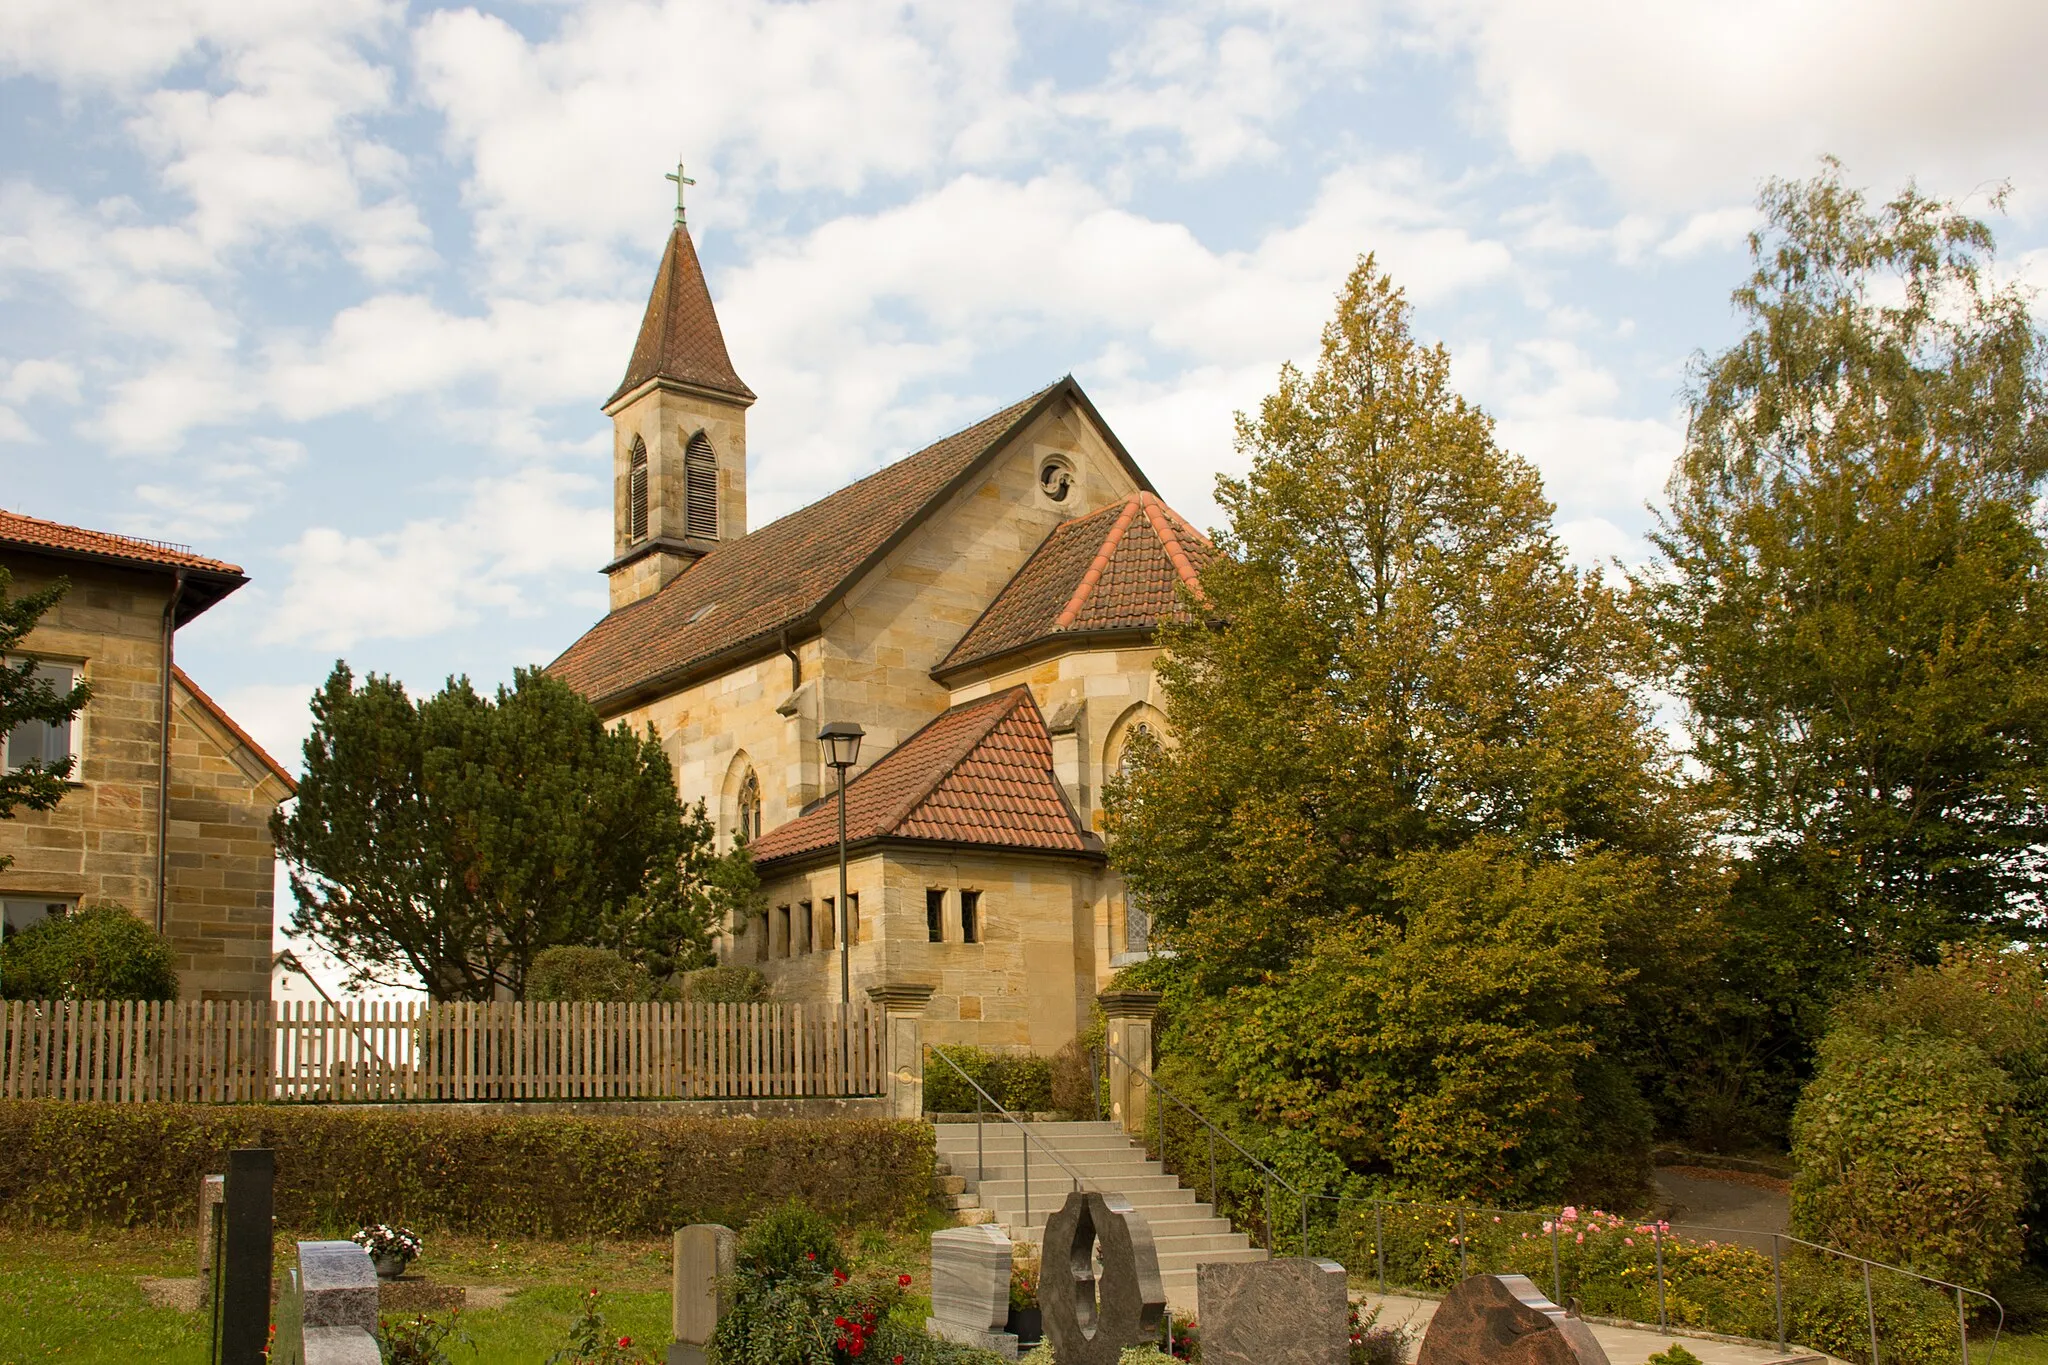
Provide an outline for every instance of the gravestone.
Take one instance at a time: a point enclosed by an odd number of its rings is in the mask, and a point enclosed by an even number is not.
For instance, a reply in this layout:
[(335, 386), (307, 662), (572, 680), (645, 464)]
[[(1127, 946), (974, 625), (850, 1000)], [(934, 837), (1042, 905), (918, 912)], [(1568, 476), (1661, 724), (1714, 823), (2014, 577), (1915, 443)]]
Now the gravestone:
[(1011, 1240), (995, 1225), (986, 1224), (942, 1230), (931, 1237), (932, 1316), (926, 1320), (926, 1332), (951, 1341), (987, 1349), (1012, 1361), (1018, 1357), (1018, 1337), (1006, 1331), (1013, 1252)]
[(224, 1176), (217, 1174), (201, 1176), (198, 1198), (198, 1273), (203, 1285), (210, 1282), (214, 1269), (215, 1213), (223, 1198)]
[(368, 1251), (351, 1241), (298, 1242), (298, 1267), (288, 1272), (277, 1310), (277, 1333), (270, 1358), (271, 1365), (377, 1365), (381, 1358), (375, 1337), (379, 1310), (379, 1283)]
[(1197, 1265), (1198, 1319), (1202, 1328), (1202, 1354), (1205, 1365), (1346, 1365), (1349, 1355), (1347, 1275), (1342, 1265), (1325, 1259), (1287, 1258), (1258, 1262), (1212, 1262)]
[(222, 1280), (213, 1299), (213, 1339), (218, 1365), (265, 1365), (270, 1325), (272, 1263), (274, 1154), (270, 1149), (234, 1149), (229, 1154), (222, 1201)]
[(734, 1231), (721, 1225), (692, 1225), (675, 1231), (673, 1244), (672, 1333), (675, 1339), (667, 1354), (668, 1365), (704, 1365), (709, 1342), (728, 1303), (716, 1282), (734, 1272), (736, 1240)]
[(1586, 1324), (1550, 1300), (1524, 1275), (1474, 1275), (1459, 1283), (1439, 1304), (1417, 1355), (1416, 1365), (1609, 1365), (1605, 1352)]
[(1166, 1297), (1149, 1228), (1141, 1215), (1121, 1195), (1075, 1190), (1045, 1225), (1039, 1295), (1045, 1334), (1059, 1365), (1116, 1365), (1124, 1348), (1158, 1341), (1164, 1324)]

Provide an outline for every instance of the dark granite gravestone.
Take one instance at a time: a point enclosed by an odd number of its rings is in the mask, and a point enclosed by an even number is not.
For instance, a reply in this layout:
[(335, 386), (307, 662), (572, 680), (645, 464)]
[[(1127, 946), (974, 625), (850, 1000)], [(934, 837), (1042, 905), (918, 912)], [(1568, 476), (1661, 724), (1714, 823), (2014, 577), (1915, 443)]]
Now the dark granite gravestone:
[(380, 1284), (368, 1252), (351, 1241), (298, 1242), (298, 1266), (289, 1271), (277, 1308), (277, 1334), (268, 1365), (378, 1365), (382, 1358), (375, 1338), (380, 1308)]
[(269, 1342), (272, 1264), (274, 1153), (269, 1149), (232, 1149), (223, 1187), (219, 1287), (214, 1299), (214, 1340), (218, 1365), (263, 1365)]
[(1260, 1262), (1214, 1262), (1197, 1265), (1198, 1316), (1204, 1365), (1346, 1365), (1349, 1355), (1347, 1280), (1344, 1267), (1332, 1260), (1287, 1258)]
[(1473, 1275), (1456, 1286), (1438, 1306), (1417, 1355), (1416, 1365), (1609, 1365), (1603, 1349), (1586, 1324), (1551, 1301), (1524, 1275)]
[(1060, 1365), (1116, 1365), (1123, 1348), (1158, 1341), (1164, 1322), (1166, 1298), (1149, 1229), (1142, 1217), (1120, 1195), (1075, 1190), (1045, 1224), (1039, 1293), (1045, 1337)]

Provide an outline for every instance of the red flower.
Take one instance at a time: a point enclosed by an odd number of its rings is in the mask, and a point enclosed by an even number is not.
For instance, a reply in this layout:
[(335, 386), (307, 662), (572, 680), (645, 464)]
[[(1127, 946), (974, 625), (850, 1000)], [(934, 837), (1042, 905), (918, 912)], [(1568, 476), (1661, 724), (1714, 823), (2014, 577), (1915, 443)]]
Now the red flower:
[[(908, 1287), (912, 1282), (912, 1277), (907, 1274), (899, 1274), (897, 1281), (900, 1287)], [(902, 1358), (898, 1357), (899, 1361)]]
[(836, 1316), (833, 1320), (834, 1326), (844, 1331), (849, 1325), (848, 1320), (842, 1316)]
[(805, 1260), (815, 1262), (816, 1258), (816, 1253), (808, 1250), (805, 1254)]
[(631, 1338), (628, 1336), (623, 1336), (618, 1340), (617, 1344), (620, 1349), (625, 1349), (631, 1347)]

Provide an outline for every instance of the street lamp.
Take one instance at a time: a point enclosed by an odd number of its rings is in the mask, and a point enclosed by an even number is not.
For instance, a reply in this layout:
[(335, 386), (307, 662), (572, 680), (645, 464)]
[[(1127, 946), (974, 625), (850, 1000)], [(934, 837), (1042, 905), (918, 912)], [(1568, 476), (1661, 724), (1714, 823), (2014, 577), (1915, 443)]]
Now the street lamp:
[(839, 944), (841, 955), (842, 1005), (850, 1005), (850, 919), (847, 902), (847, 838), (846, 791), (847, 771), (856, 764), (864, 731), (856, 722), (834, 721), (824, 725), (819, 732), (819, 739), (825, 750), (825, 762), (838, 772), (839, 912)]

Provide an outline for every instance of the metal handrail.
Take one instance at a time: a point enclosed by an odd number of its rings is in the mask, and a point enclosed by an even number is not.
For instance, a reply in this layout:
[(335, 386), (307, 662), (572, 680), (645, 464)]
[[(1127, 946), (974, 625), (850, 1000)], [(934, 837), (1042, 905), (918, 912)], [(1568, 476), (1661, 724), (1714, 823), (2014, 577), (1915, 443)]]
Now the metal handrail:
[[(1668, 1327), (1662, 1252), (1668, 1226), (1747, 1239), (1770, 1236), (1776, 1337), (1780, 1350), (1788, 1348), (1781, 1244), (1792, 1244), (1863, 1267), (1867, 1330), (1870, 1336), (1872, 1365), (1878, 1365), (1881, 1357), (1870, 1270), (1885, 1270), (1955, 1294), (1962, 1365), (1969, 1365), (1969, 1337), (1964, 1295), (1980, 1299), (1998, 1312), (1988, 1362), (1993, 1360), (2006, 1315), (2002, 1303), (1988, 1292), (1868, 1258), (1789, 1234), (1697, 1223), (1670, 1224), (1668, 1220), (1628, 1218), (1628, 1222), (1650, 1228), (1658, 1270), (1659, 1328)], [(1554, 1299), (1564, 1301), (1558, 1244), (1565, 1226), (1561, 1210), (1518, 1210), (1447, 1202), (1370, 1197), (1362, 1201), (1374, 1211), (1374, 1243), (1379, 1291), (1386, 1293), (1383, 1212), (1396, 1207), (1456, 1212), (1461, 1276), (1467, 1265), (1466, 1213), (1498, 1214), (1544, 1219), (1551, 1246)], [(1338, 1203), (1340, 1215), (1347, 1196), (1314, 1195), (1309, 1197)]]
[[(1217, 1209), (1218, 1180), (1215, 1153), (1215, 1140), (1220, 1137), (1268, 1178), (1267, 1232), (1269, 1241), (1277, 1243), (1277, 1238), (1272, 1235), (1271, 1184), (1276, 1183), (1297, 1198), (1301, 1212), (1300, 1221), (1304, 1255), (1307, 1249), (1308, 1223), (1308, 1196), (1149, 1073), (1126, 1057), (1106, 1040), (1103, 1045), (1106, 1055), (1113, 1057), (1160, 1095), (1172, 1101), (1208, 1129), (1210, 1178), (1209, 1202), (1212, 1209)], [(1165, 1112), (1162, 1107), (1159, 1122), (1159, 1150), (1162, 1170), (1166, 1163)]]
[(1020, 1145), (1024, 1206), (1023, 1227), (1028, 1230), (1031, 1225), (1030, 1194), (1030, 1144), (1035, 1143), (1070, 1176), (1073, 1190), (1078, 1191), (1088, 1180), (1040, 1138), (1030, 1132), (1028, 1125), (1005, 1108), (945, 1053), (943, 1047), (926, 1044), (924, 1050), (927, 1055), (936, 1056), (954, 1070), (977, 1094), (976, 1132), (977, 1144), (977, 1196), (983, 1181), (985, 1162), (983, 1143), (983, 1101), (994, 1108), (1000, 1115), (1018, 1128), (1023, 1140)]

